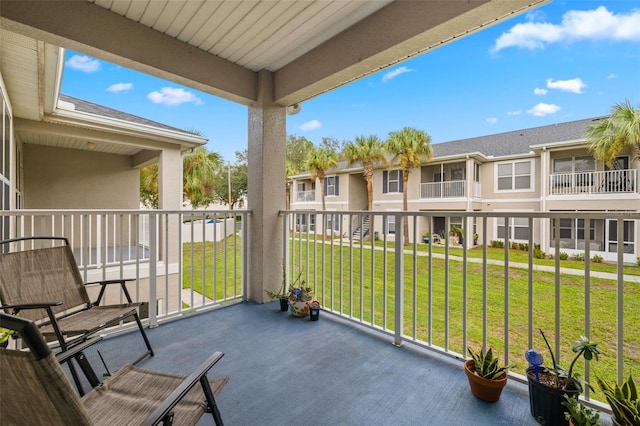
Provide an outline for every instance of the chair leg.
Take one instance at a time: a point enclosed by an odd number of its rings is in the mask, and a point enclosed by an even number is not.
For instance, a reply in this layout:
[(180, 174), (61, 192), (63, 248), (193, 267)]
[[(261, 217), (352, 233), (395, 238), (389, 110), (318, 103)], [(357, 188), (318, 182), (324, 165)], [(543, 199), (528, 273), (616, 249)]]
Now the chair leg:
[(200, 382), (207, 402), (207, 409), (212, 415), (217, 426), (223, 426), (223, 422), (212, 391), (208, 380), (206, 375), (204, 375), (200, 378)]
[(147, 351), (134, 361), (132, 364), (135, 365), (143, 359), (149, 356), (155, 356), (149, 340), (147, 336), (142, 323), (137, 312), (133, 313), (136, 322), (138, 326), (144, 341), (147, 348)]

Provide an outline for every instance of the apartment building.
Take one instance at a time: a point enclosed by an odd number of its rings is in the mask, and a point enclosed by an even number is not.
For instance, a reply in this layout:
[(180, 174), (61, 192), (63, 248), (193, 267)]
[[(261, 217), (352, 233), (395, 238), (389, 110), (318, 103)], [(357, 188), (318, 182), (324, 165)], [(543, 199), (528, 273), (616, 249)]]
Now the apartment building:
[[(520, 211), (525, 212), (638, 212), (640, 208), (639, 174), (640, 162), (627, 155), (618, 157), (611, 167), (594, 159), (589, 150), (585, 134), (586, 127), (598, 121), (600, 117), (448, 142), (433, 144), (433, 159), (410, 172), (407, 190), (409, 211), (476, 212)], [(373, 207), (375, 211), (389, 212), (383, 223), (355, 227), (347, 223), (340, 224), (332, 215), (326, 215), (326, 229), (341, 230), (344, 236), (393, 234), (400, 229), (392, 212), (402, 210), (403, 179), (401, 171), (393, 164), (376, 168), (373, 184), (374, 192)], [(347, 168), (345, 162), (328, 172), (323, 183), (327, 211), (363, 210), (367, 208), (366, 182), (362, 175), (362, 167)], [(584, 251), (586, 229), (584, 219), (560, 219), (558, 224), (553, 221), (533, 220), (534, 241), (547, 253), (553, 253), (558, 237), (560, 250), (571, 255)], [(487, 235), (482, 235), (481, 217), (472, 217), (464, 224), (469, 233), (478, 234), (478, 243), (487, 243), (494, 240), (504, 240), (506, 231), (509, 242), (528, 242), (530, 223), (528, 218), (511, 218), (508, 228), (501, 218), (488, 218)], [(616, 260), (618, 232), (617, 220), (590, 220), (588, 226), (590, 252), (609, 260)], [(321, 194), (319, 185), (312, 180), (308, 172), (292, 177), (291, 210), (321, 211)], [(443, 214), (432, 218), (420, 217), (415, 235), (421, 235), (425, 229), (444, 237), (456, 227), (463, 227), (463, 218)], [(633, 220), (623, 222), (624, 262), (635, 262), (639, 254), (640, 224)], [(296, 226), (317, 228), (315, 215), (299, 215)], [(461, 241), (467, 247), (474, 245), (473, 237)], [(414, 226), (410, 223), (412, 236)]]

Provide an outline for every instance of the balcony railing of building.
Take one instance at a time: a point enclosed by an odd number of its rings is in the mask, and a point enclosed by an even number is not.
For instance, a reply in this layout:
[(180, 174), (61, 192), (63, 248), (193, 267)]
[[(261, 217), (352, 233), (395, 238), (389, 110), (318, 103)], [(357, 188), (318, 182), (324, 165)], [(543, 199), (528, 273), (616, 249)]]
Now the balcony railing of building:
[(615, 170), (584, 172), (566, 173), (558, 173), (552, 174), (549, 184), (549, 194), (554, 195), (595, 194), (609, 194), (632, 193), (638, 193), (638, 170), (634, 169), (626, 170)]
[[(524, 353), (531, 348), (547, 353), (538, 329), (553, 337), (552, 345), (561, 365), (571, 361), (571, 347), (584, 334), (600, 344), (604, 354), (597, 364), (598, 374), (621, 379), (640, 363), (640, 341), (636, 324), (640, 319), (640, 265), (623, 265), (623, 243), (618, 240), (617, 265), (608, 265), (609, 273), (591, 273), (602, 268), (602, 264), (580, 261), (562, 261), (560, 254), (550, 260), (538, 249), (539, 235), (550, 235), (552, 222), (556, 236), (560, 233), (560, 220), (569, 217), (576, 223), (586, 222), (587, 230), (592, 221), (617, 221), (617, 235), (622, 239), (624, 224), (633, 221), (637, 227), (640, 223), (640, 213), (496, 213), (426, 212), (413, 213), (339, 212), (332, 211), (307, 213), (315, 216), (316, 232), (291, 232), (291, 219), (302, 212), (284, 213), (285, 258), (288, 262), (287, 273), (292, 277), (301, 274), (325, 310), (367, 327), (387, 333), (395, 345), (408, 341), (455, 358), (464, 358), (468, 347), (493, 347), (512, 368), (510, 374), (517, 380), (526, 381)], [(447, 230), (452, 217), (463, 215), (463, 235), (479, 234), (479, 246), (468, 250), (452, 246), (448, 238), (440, 245), (422, 243), (422, 232), (433, 231), (434, 217), (445, 217)], [(371, 229), (379, 231), (380, 241), (348, 239), (351, 223), (362, 221), (370, 216)], [(410, 232), (410, 244), (403, 245), (403, 221), (406, 217)], [(584, 260), (592, 257), (590, 239), (586, 234)], [(583, 377), (596, 381), (588, 365), (581, 366)], [(384, 233), (389, 222), (394, 222), (394, 234)], [(503, 248), (491, 248), (491, 240), (502, 242)], [(595, 394), (594, 406), (602, 403), (601, 395)], [(561, 254), (559, 243), (551, 249)], [(503, 235), (498, 240), (490, 235)], [(587, 392), (586, 400), (593, 397)]]
[(310, 190), (306, 191), (298, 191), (297, 194), (296, 198), (297, 202), (311, 202), (315, 201), (315, 190)]
[[(583, 334), (600, 343), (603, 354), (596, 367), (599, 375), (621, 379), (640, 363), (640, 342), (637, 325), (640, 321), (640, 274), (637, 266), (623, 264), (625, 246), (632, 244), (637, 258), (640, 213), (410, 212), (329, 211), (323, 212), (283, 211), (283, 256), (288, 276), (301, 276), (327, 311), (365, 327), (371, 327), (389, 336), (389, 340), (398, 346), (407, 341), (454, 358), (464, 358), (467, 347), (492, 346), (507, 364), (512, 364), (512, 378), (524, 381), (525, 351), (532, 347), (547, 353), (537, 330), (546, 330), (562, 366), (570, 361), (572, 344)], [(86, 282), (119, 277), (134, 278), (129, 290), (136, 301), (148, 302), (147, 323), (151, 326), (162, 325), (162, 321), (246, 299), (248, 260), (247, 251), (249, 211), (4, 211), (2, 224), (9, 224), (12, 237), (52, 235), (69, 237)], [(554, 258), (539, 261), (539, 239), (561, 234), (566, 218), (588, 230), (593, 222), (608, 223), (608, 240), (616, 245), (617, 264), (611, 265), (574, 261), (568, 264), (561, 260), (561, 238), (554, 242)], [(434, 231), (434, 221), (444, 218), (447, 230), (453, 218), (462, 218), (463, 235), (479, 234), (478, 246), (467, 250), (444, 239), (442, 245), (421, 243), (423, 231)], [(380, 240), (349, 238), (351, 223), (362, 223), (369, 217), (371, 236), (380, 235)], [(584, 233), (584, 259), (592, 258), (592, 238), (589, 232)], [(590, 365), (578, 367), (586, 380), (594, 380)], [(404, 218), (408, 220), (410, 244), (403, 245)], [(312, 227), (295, 228), (301, 214)], [(121, 293), (109, 294), (106, 303), (121, 299)], [(490, 248), (491, 241), (500, 241), (504, 248)], [(128, 323), (118, 329), (130, 329)]]
[[(244, 299), (246, 295), (247, 260), (245, 243), (248, 239), (247, 219), (250, 211), (135, 211), (21, 210), (2, 212), (2, 225), (10, 230), (3, 233), (14, 238), (37, 236), (66, 237), (70, 242), (85, 283), (107, 279), (132, 278), (129, 290), (135, 301), (144, 303), (142, 315), (150, 326), (156, 326), (162, 320)], [(105, 303), (120, 303), (124, 295), (112, 285), (107, 291)], [(23, 244), (23, 249), (44, 247), (51, 242), (37, 241)], [(87, 286), (90, 295), (100, 290), (94, 286)]]
[(420, 183), (420, 198), (445, 198), (466, 197), (466, 188), (467, 182), (464, 180), (457, 180), (453, 181)]

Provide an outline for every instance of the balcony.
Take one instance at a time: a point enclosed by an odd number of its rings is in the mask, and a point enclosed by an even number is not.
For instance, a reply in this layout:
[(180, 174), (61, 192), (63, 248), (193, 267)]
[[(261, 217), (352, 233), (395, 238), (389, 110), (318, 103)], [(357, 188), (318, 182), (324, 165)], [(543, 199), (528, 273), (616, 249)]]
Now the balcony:
[[(467, 196), (467, 182), (464, 180), (455, 180), (451, 181), (435, 182), (420, 183), (420, 199), (431, 198), (459, 198)], [(481, 194), (481, 187), (479, 182), (473, 182), (473, 196), (478, 198)]]
[(296, 198), (297, 202), (314, 202), (315, 200), (315, 190), (310, 190), (306, 191), (298, 191), (296, 194)]
[(609, 194), (638, 193), (638, 170), (634, 169), (616, 170), (585, 172), (552, 174), (549, 183), (549, 195), (573, 195), (578, 194), (582, 195), (595, 194)]
[[(68, 236), (77, 253), (97, 253), (93, 256), (77, 257), (86, 282), (121, 276), (135, 279), (129, 292), (138, 301), (149, 302), (145, 320), (157, 355), (143, 362), (144, 367), (185, 373), (213, 350), (227, 353), (215, 374), (232, 378), (219, 400), (227, 424), (271, 424), (296, 423), (313, 413), (316, 424), (466, 424), (537, 424), (529, 414), (523, 353), (532, 346), (546, 353), (536, 330), (543, 328), (561, 350), (560, 364), (567, 364), (572, 344), (582, 334), (601, 344), (603, 355), (594, 368), (578, 366), (586, 380), (594, 379), (592, 371), (620, 380), (639, 364), (640, 342), (636, 325), (640, 322), (640, 268), (622, 264), (627, 246), (638, 256), (637, 229), (640, 213), (409, 212), (282, 212), (285, 253), (274, 254), (275, 259), (285, 258), (288, 276), (301, 275), (323, 306), (320, 322), (314, 323), (279, 312), (275, 304), (239, 303), (247, 300), (247, 265), (246, 242), (252, 238), (247, 223), (250, 211), (3, 211), (3, 223), (9, 223), (13, 236), (46, 235)], [(565, 228), (561, 220), (571, 219), (566, 229), (590, 228), (592, 223), (606, 221), (616, 233), (617, 266), (561, 261), (560, 256), (539, 261), (534, 258), (534, 245), (551, 234), (552, 224), (556, 236)], [(505, 395), (497, 405), (484, 404), (470, 396), (461, 364), (468, 346), (492, 346), (506, 363), (514, 365)], [(469, 249), (420, 243), (423, 230), (433, 230), (434, 217), (445, 218), (447, 230), (452, 217), (462, 217), (464, 235), (479, 234), (481, 247)], [(140, 338), (124, 323), (97, 346), (111, 371), (128, 360)], [(350, 225), (368, 220), (373, 231), (393, 222), (399, 231), (406, 216), (410, 225), (410, 244), (403, 248), (402, 233), (382, 233), (379, 241), (351, 239)], [(592, 241), (586, 232), (583, 256), (590, 259)], [(133, 247), (129, 256), (110, 258), (108, 253), (123, 252), (120, 247)], [(301, 215), (314, 229), (294, 228)], [(590, 404), (601, 406), (598, 393), (585, 395)], [(504, 248), (488, 247), (499, 235)], [(560, 238), (549, 250), (561, 254)], [(108, 301), (119, 300), (118, 292), (108, 295)], [(528, 250), (508, 249), (514, 245)]]

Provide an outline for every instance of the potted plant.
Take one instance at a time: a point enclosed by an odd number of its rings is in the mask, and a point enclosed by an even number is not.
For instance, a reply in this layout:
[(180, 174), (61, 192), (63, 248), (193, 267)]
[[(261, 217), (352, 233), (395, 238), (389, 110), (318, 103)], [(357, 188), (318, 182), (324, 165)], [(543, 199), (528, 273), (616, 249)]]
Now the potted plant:
[[(278, 299), (280, 303), (280, 311), (287, 311), (289, 307), (288, 306), (288, 301), (289, 293), (287, 289), (286, 274), (286, 269), (283, 264), (283, 274), (282, 285), (279, 291), (275, 292), (270, 290), (264, 290), (270, 299), (274, 300)], [(300, 278), (301, 271), (296, 280), (294, 283)]]
[(0, 347), (4, 348), (8, 348), (9, 338), (14, 334), (14, 330), (8, 329), (6, 328), (0, 327)]
[(298, 278), (289, 289), (288, 304), (292, 315), (296, 317), (306, 317), (309, 313), (309, 303), (312, 299), (313, 291), (311, 287), (307, 287), (304, 280), (300, 281), (300, 285), (296, 286), (294, 284), (298, 282)]
[(564, 395), (565, 400), (562, 404), (566, 407), (565, 415), (565, 419), (569, 421), (569, 426), (601, 426), (602, 424), (599, 420), (599, 413), (595, 410), (588, 407), (580, 403), (577, 399)]
[(597, 378), (598, 385), (603, 392), (612, 410), (612, 419), (615, 426), (640, 426), (640, 400), (638, 396), (638, 388), (631, 374), (627, 381), (620, 386), (616, 385), (612, 385), (602, 379)]
[(428, 244), (429, 242), (430, 232), (427, 230), (426, 229), (423, 233), (423, 243)]
[(490, 402), (494, 402), (499, 399), (502, 391), (507, 382), (508, 366), (500, 366), (498, 357), (495, 357), (491, 348), (485, 353), (482, 349), (478, 350), (467, 349), (471, 358), (465, 361), (464, 367), (468, 379), (472, 394), (481, 399)]
[(477, 245), (478, 241), (478, 237), (479, 237), (477, 233), (474, 233), (473, 236), (473, 244), (476, 245)]
[(309, 305), (309, 310), (310, 320), (313, 321), (318, 321), (319, 318), (321, 305), (320, 305), (319, 301), (315, 300), (313, 300)]
[(548, 425), (562, 425), (567, 426), (569, 422), (564, 415), (565, 409), (563, 405), (565, 395), (577, 400), (583, 389), (583, 382), (574, 370), (577, 361), (582, 357), (586, 360), (598, 359), (599, 351), (596, 343), (591, 342), (587, 337), (582, 336), (571, 349), (575, 355), (568, 370), (557, 364), (553, 351), (543, 331), (539, 330), (550, 354), (551, 360), (551, 367), (547, 368), (542, 365), (542, 357), (539, 352), (532, 350), (527, 351), (526, 358), (532, 366), (526, 370), (529, 388), (530, 409), (533, 417), (540, 423)]

